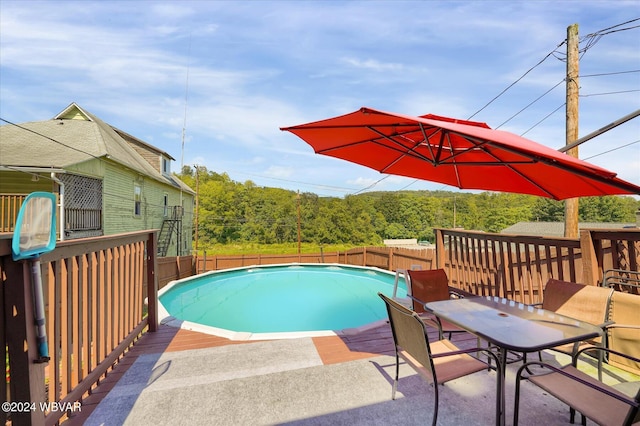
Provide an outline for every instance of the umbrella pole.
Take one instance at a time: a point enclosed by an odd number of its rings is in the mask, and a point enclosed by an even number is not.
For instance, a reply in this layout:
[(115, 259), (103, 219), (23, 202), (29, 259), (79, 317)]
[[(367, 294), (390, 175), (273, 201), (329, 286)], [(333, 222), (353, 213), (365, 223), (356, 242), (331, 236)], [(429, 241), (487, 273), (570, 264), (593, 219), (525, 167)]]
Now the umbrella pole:
[(45, 324), (45, 314), (40, 263), (39, 259), (35, 258), (31, 263), (32, 288), (36, 331), (38, 350), (38, 359), (34, 362), (43, 363), (50, 361)]

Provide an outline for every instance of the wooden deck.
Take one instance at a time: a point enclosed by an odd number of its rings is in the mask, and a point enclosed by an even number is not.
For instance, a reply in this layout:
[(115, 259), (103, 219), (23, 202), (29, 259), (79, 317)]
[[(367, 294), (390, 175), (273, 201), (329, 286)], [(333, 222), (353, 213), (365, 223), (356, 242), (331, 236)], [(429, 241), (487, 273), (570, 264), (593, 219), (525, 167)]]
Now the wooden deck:
[[(97, 406), (139, 356), (147, 354), (198, 349), (237, 344), (250, 344), (256, 341), (234, 341), (224, 338), (207, 334), (161, 325), (158, 331), (154, 333), (145, 332), (136, 342), (133, 346), (91, 393), (82, 402), (82, 410), (65, 421), (64, 425), (69, 426), (82, 425)], [(393, 346), (389, 326), (385, 326), (348, 336), (338, 336), (316, 337), (312, 338), (322, 361), (326, 365), (376, 356), (383, 354), (393, 354)]]
[[(207, 334), (161, 325), (156, 333), (146, 332), (137, 340), (133, 346), (91, 393), (82, 402), (82, 410), (62, 423), (66, 426), (82, 425), (97, 406), (139, 356), (148, 354), (198, 349), (237, 344), (252, 344), (256, 341), (234, 341), (224, 338)], [(384, 355), (394, 355), (393, 343), (389, 325), (385, 323), (379, 326), (350, 334), (312, 338), (323, 364), (327, 365)], [(454, 335), (455, 342), (463, 347), (468, 342), (475, 343), (475, 337), (469, 335)], [(436, 338), (435, 332), (431, 338)]]

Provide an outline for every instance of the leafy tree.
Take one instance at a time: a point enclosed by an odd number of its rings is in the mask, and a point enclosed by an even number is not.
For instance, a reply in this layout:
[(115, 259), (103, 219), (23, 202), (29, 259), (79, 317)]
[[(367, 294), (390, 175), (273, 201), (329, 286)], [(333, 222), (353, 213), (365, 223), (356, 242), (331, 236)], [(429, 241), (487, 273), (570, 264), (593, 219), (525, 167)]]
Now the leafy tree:
[[(178, 177), (195, 190), (198, 185), (200, 240), (204, 246), (216, 244), (245, 243), (274, 244), (297, 242), (299, 220), (301, 242), (320, 244), (343, 244), (356, 245), (379, 244), (385, 238), (414, 238), (432, 241), (434, 228), (449, 228), (455, 225), (467, 229), (497, 232), (520, 221), (564, 221), (564, 203), (543, 198), (525, 195), (485, 192), (477, 194), (441, 191), (420, 191), (374, 192), (337, 198), (333, 197), (321, 197), (312, 193), (298, 193), (284, 189), (261, 187), (249, 180), (243, 183), (232, 181), (226, 173), (216, 173), (201, 167), (184, 166)], [(635, 212), (640, 208), (640, 201), (632, 197), (584, 197), (580, 201), (580, 221), (635, 222)]]
[(539, 198), (536, 202), (531, 214), (531, 221), (550, 222), (564, 221), (564, 203), (550, 199), (544, 198)]

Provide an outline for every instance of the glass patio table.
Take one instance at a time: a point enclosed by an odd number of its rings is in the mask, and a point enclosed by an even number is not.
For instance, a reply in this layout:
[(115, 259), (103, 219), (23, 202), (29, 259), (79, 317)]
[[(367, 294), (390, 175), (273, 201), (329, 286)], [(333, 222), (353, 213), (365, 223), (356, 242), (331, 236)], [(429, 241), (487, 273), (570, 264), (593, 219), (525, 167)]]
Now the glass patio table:
[(433, 314), (454, 324), (487, 341), (498, 349), (500, 364), (497, 368), (498, 391), (502, 409), (496, 420), (497, 425), (505, 425), (505, 376), (508, 351), (528, 353), (589, 339), (603, 335), (600, 327), (533, 306), (502, 298), (489, 296), (485, 297), (479, 296), (425, 303), (425, 309)]

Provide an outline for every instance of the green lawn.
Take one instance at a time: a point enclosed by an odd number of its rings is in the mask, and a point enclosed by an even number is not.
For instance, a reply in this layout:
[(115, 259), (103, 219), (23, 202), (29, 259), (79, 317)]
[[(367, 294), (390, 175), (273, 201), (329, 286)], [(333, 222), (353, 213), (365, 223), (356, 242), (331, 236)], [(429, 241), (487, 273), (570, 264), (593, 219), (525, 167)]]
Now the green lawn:
[[(269, 244), (245, 243), (241, 244), (225, 244), (227, 245), (218, 244), (204, 248), (202, 247), (199, 248), (199, 254), (202, 255), (204, 249), (209, 254), (224, 255), (247, 254), (294, 254), (298, 252), (298, 243)], [(301, 253), (312, 253), (344, 251), (354, 247), (346, 244), (321, 246), (313, 243), (301, 243)]]

